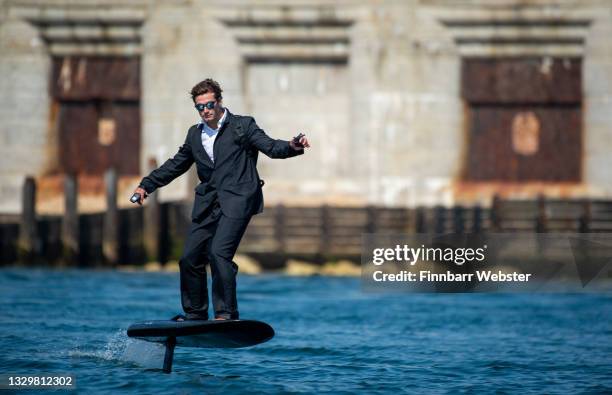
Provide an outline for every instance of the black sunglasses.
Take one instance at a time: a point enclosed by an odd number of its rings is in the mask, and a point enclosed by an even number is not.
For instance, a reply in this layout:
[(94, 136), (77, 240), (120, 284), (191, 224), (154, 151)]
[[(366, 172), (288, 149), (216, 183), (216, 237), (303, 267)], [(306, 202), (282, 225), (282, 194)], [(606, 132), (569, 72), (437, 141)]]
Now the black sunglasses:
[(216, 102), (214, 101), (210, 101), (208, 102), (203, 104), (201, 103), (196, 104), (195, 107), (198, 112), (201, 112), (206, 108), (210, 110), (212, 110), (215, 106)]

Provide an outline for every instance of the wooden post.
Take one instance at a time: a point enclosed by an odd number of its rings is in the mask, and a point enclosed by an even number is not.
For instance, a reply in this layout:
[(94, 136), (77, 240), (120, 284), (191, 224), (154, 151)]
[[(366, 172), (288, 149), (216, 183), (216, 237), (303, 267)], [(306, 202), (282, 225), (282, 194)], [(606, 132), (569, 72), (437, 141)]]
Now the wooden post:
[(278, 204), (275, 211), (274, 226), (274, 231), (275, 237), (277, 241), (276, 252), (279, 254), (283, 254), (287, 253), (286, 247), (285, 228), (285, 220), (286, 212), (284, 204)]
[(18, 247), (18, 258), (21, 263), (30, 263), (39, 253), (39, 242), (37, 238), (37, 234), (36, 209), (35, 205), (36, 199), (36, 185), (33, 177), (29, 176), (24, 180), (22, 195), (22, 208), (19, 232)]
[(402, 226), (403, 232), (403, 233), (407, 234), (411, 234), (414, 233), (413, 226), (413, 212), (415, 211), (408, 207), (407, 207), (403, 209), (405, 217), (405, 221), (403, 227)]
[(453, 210), (453, 224), (454, 232), (458, 234), (463, 234), (465, 230), (464, 208), (461, 206), (455, 206)]
[(482, 230), (482, 209), (480, 205), (478, 203), (473, 209), (473, 223), (472, 232), (475, 233), (480, 233)]
[(547, 219), (548, 221), (546, 210), (546, 200), (544, 195), (540, 194), (538, 197), (537, 207), (538, 205), (538, 216), (536, 220), (536, 233), (545, 233), (547, 230)]
[(320, 246), (319, 250), (323, 258), (330, 253), (331, 246), (330, 239), (332, 235), (331, 232), (331, 212), (330, 207), (325, 203), (321, 208), (321, 223)]
[(491, 225), (493, 232), (497, 232), (501, 231), (501, 224), (502, 220), (501, 215), (501, 208), (502, 204), (501, 199), (497, 193), (493, 197), (491, 212)]
[(436, 234), (440, 234), (444, 233), (445, 229), (445, 216), (444, 207), (438, 205), (438, 206), (435, 207), (435, 232)]
[(365, 233), (372, 234), (376, 232), (377, 220), (377, 208), (373, 205), (370, 205), (366, 206), (366, 214), (367, 218)]
[[(143, 239), (146, 257), (147, 261), (152, 262), (160, 262), (161, 258), (160, 253), (161, 211), (161, 207), (158, 195), (158, 193), (154, 193), (149, 195), (144, 206), (144, 216), (143, 220), (144, 224)], [(154, 158), (150, 158), (148, 165), (148, 172), (150, 172), (157, 168), (157, 164)]]
[(106, 195), (106, 210), (104, 214), (103, 225), (103, 253), (105, 262), (112, 266), (117, 266), (119, 257), (119, 213), (117, 203), (117, 193), (118, 179), (116, 170), (112, 168), (106, 171), (104, 176)]
[(591, 203), (589, 199), (585, 198), (582, 203), (582, 207), (583, 211), (579, 219), (579, 232), (584, 233), (588, 233), (590, 230), (590, 225), (592, 216), (591, 211), (592, 213)]
[(425, 233), (426, 231), (426, 225), (424, 208), (422, 207), (418, 207), (416, 208), (415, 217), (415, 232), (418, 233)]
[(78, 205), (78, 184), (76, 175), (72, 174), (66, 174), (64, 184), (64, 197), (65, 195), (64, 213), (62, 225), (63, 263), (67, 265), (74, 265), (78, 263), (79, 251), (79, 228)]

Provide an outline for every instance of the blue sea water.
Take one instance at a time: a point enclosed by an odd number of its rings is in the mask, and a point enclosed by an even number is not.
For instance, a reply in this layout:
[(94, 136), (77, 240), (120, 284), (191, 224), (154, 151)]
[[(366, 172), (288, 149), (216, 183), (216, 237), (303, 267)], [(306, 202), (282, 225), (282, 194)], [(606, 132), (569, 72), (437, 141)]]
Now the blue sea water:
[(241, 317), (266, 321), (276, 329), (276, 337), (266, 343), (246, 349), (210, 349), (176, 348), (173, 373), (160, 373), (163, 350), (157, 345), (127, 338), (126, 329), (133, 321), (168, 318), (180, 311), (177, 274), (98, 271), (23, 269), (0, 269), (0, 295), (2, 299), (0, 368), (2, 373), (31, 374), (42, 373), (73, 374), (78, 388), (70, 393), (102, 394), (291, 393), (429, 393), (440, 394), (521, 393), (597, 394), (612, 393), (612, 294), (363, 294), (359, 278), (291, 277), (280, 275), (240, 276), (238, 282)]

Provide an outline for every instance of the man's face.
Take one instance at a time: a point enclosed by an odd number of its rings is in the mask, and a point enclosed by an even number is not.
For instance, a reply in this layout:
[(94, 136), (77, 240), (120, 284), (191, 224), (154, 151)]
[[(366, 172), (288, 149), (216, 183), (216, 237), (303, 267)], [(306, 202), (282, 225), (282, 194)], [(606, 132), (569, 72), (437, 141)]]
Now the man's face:
[(195, 105), (202, 105), (204, 108), (200, 111), (197, 109), (203, 121), (206, 122), (218, 121), (222, 115), (223, 111), (221, 106), (221, 102), (217, 101), (215, 98), (214, 92), (210, 92), (195, 97)]

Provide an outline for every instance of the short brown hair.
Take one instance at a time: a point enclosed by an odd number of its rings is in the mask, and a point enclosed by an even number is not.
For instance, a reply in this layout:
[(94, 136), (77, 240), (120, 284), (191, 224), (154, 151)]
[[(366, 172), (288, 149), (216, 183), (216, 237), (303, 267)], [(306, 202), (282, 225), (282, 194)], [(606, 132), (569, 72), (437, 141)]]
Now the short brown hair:
[(213, 92), (215, 97), (216, 101), (222, 100), (222, 90), (219, 83), (210, 78), (208, 78), (196, 84), (191, 90), (190, 94), (194, 103), (196, 97), (206, 93)]

